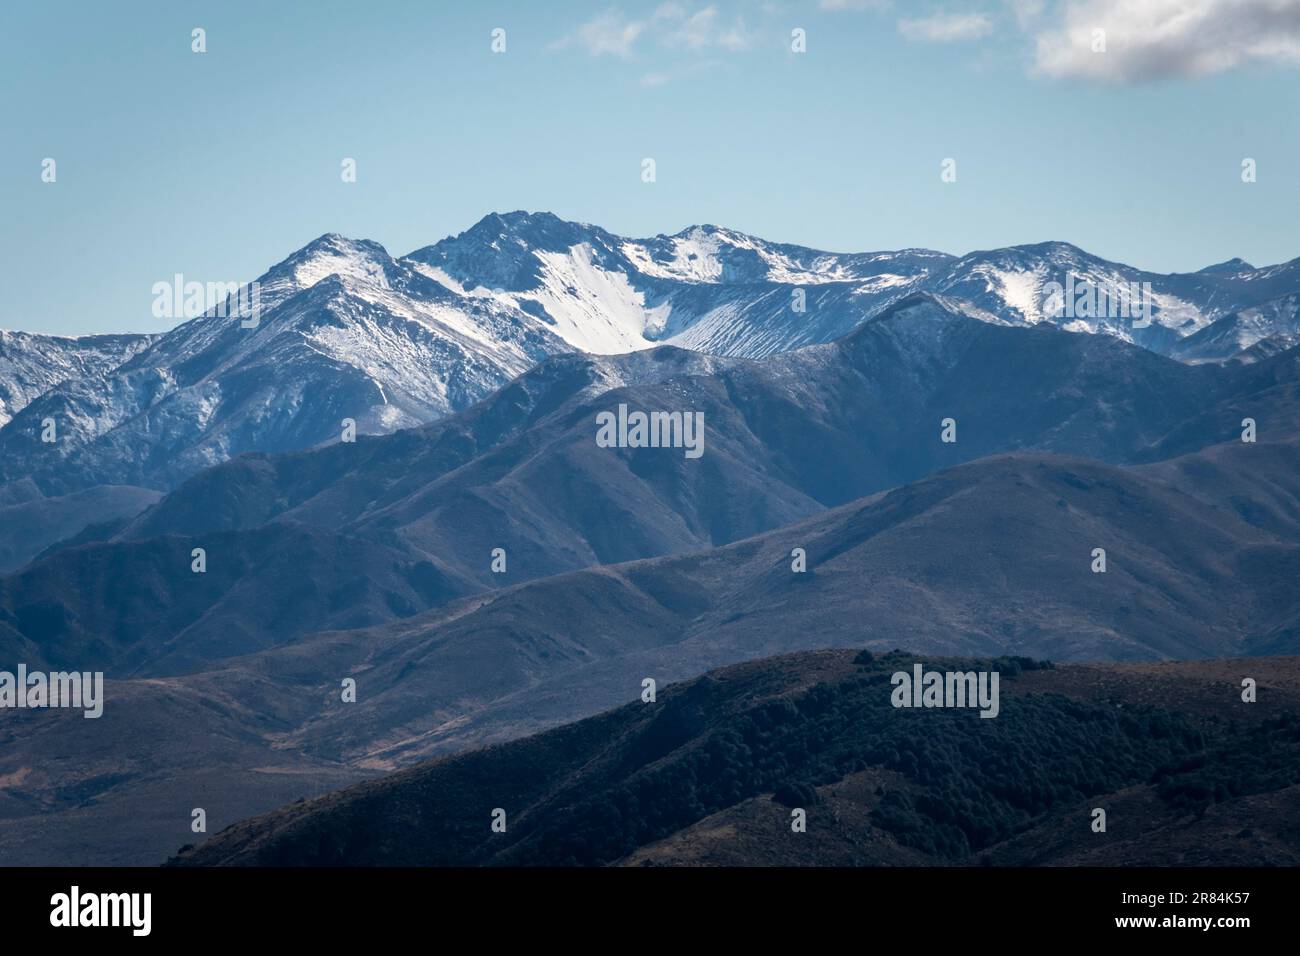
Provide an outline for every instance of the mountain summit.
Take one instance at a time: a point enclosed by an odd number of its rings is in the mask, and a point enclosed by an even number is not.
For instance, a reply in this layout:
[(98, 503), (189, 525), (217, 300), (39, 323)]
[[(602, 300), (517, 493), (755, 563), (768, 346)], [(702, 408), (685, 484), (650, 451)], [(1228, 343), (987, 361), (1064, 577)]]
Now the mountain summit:
[[(770, 241), (716, 225), (693, 226), (673, 234), (635, 240), (544, 212), (492, 213), (462, 233), (395, 258), (376, 242), (323, 234), (260, 276), (260, 321), (252, 327), (215, 309), (156, 337), (124, 337), (96, 342), (8, 336), (0, 348), (0, 418), (0, 483), (30, 477), (45, 494), (63, 494), (106, 483), (167, 490), (198, 470), (247, 451), (281, 452), (338, 440), (347, 419), (362, 433), (384, 433), (429, 422), (468, 407), (551, 355), (572, 351), (614, 355), (666, 345), (723, 356), (754, 359), (836, 340), (917, 293), (937, 295), (945, 308), (1004, 326), (1055, 325), (1072, 332), (1106, 334), (1188, 362), (1256, 361), (1300, 340), (1300, 261), (1257, 270), (1238, 260), (1190, 274), (1160, 276), (1098, 258), (1064, 242), (1049, 242), (954, 256), (926, 249), (841, 254)], [(1050, 290), (1077, 286), (1141, 288), (1153, 305), (1150, 324), (1071, 308), (1053, 310)], [(937, 331), (921, 319), (908, 331), (918, 345)], [(42, 442), (43, 422), (55, 420), (58, 441)], [(37, 374), (46, 359), (57, 371)]]

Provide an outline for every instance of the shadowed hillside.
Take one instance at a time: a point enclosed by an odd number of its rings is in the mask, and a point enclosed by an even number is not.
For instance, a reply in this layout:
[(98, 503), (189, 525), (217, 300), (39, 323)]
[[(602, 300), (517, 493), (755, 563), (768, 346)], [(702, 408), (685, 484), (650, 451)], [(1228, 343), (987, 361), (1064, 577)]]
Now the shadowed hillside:
[[(387, 534), (489, 587), (591, 566), (723, 545), (984, 455), (1033, 449), (1123, 463), (1184, 454), (1238, 437), (1243, 414), (1259, 418), (1262, 441), (1276, 441), (1300, 431), (1300, 353), (1232, 370), (1188, 367), (1107, 337), (992, 325), (951, 310), (948, 303), (920, 295), (906, 300), (838, 342), (771, 357), (763, 362), (702, 356), (670, 348), (618, 357), (561, 356), (543, 364), (469, 411), (421, 429), (293, 454), (245, 456), (197, 475), (118, 533), (120, 539), (252, 528), (272, 520), (289, 520), (368, 535)], [(705, 415), (705, 452), (697, 461), (671, 449), (602, 449), (595, 444), (595, 416), (622, 403), (643, 410), (693, 410)], [(512, 556), (507, 576), (492, 574), (486, 554), (500, 546)], [(940, 422), (949, 416), (957, 422), (957, 442), (940, 441)]]
[[(1294, 653), (1298, 645), (1296, 481), (1300, 481), (1300, 445), (1237, 443), (1156, 465), (1124, 468), (1048, 455), (1008, 455), (973, 462), (721, 549), (586, 570), (456, 599), (430, 611), (402, 617), (425, 580), (397, 556), (305, 529), (277, 523), (239, 538), (261, 543), (234, 566), (212, 559), (208, 574), (177, 577), (158, 570), (189, 559), (178, 539), (110, 544), (132, 559), (132, 598), (117, 630), (91, 627), (98, 591), (81, 586), (65, 617), (40, 617), (17, 594), (55, 593), (58, 580), (94, 580), (93, 567), (78, 571), (99, 549), (79, 547), (50, 557), (52, 571), (8, 595), (7, 613), (45, 624), (47, 653), (103, 653), (139, 674), (176, 673), (115, 684), (102, 720), (37, 721), (31, 713), (0, 712), (0, 848), (24, 862), (47, 862), (65, 840), (90, 839), (102, 858), (148, 864), (175, 850), (176, 815), (203, 800), (215, 825), (265, 811), (282, 800), (433, 757), (533, 734), (637, 699), (645, 676), (662, 685), (744, 660), (827, 647), (911, 648), (927, 654), (1129, 660)], [(367, 591), (353, 574), (355, 602), (323, 603), (324, 583), (362, 559), (390, 571)], [(200, 701), (239, 748), (221, 750), (202, 724), (177, 720), (177, 700)], [(145, 765), (120, 758), (135, 727), (149, 727), (157, 756)], [(267, 619), (266, 595), (306, 577), (297, 608)], [(363, 609), (385, 623), (346, 630), (316, 630), (350, 623)], [(214, 796), (192, 763), (202, 755), (221, 786)], [(340, 701), (341, 679), (357, 681), (356, 703)], [(274, 774), (275, 789), (262, 769), (302, 763), (306, 770)], [(1094, 548), (1107, 551), (1107, 572), (1092, 573)], [(255, 624), (269, 621), (274, 641), (258, 644)], [(793, 549), (806, 551), (807, 570), (792, 569)], [(55, 764), (65, 768), (57, 778), (36, 771)], [(167, 641), (169, 627), (180, 627), (185, 640)], [(69, 805), (67, 793), (94, 794)], [(148, 839), (137, 833), (152, 818)]]
[[(657, 702), (640, 702), (530, 738), (429, 763), (233, 826), (177, 860), (190, 865), (584, 865), (622, 863), (862, 864), (1289, 863), (1300, 861), (1300, 831), (1283, 819), (1254, 816), (1252, 828), (1233, 832), (1247, 806), (1294, 808), (1300, 787), (1300, 661), (1294, 658), (1167, 665), (1049, 665), (1022, 658), (963, 660), (840, 651), (783, 656), (731, 667), (661, 691)], [(891, 674), (918, 663), (935, 670), (991, 670), (1001, 676), (1000, 713), (992, 720), (969, 708), (900, 709), (891, 705)], [(1239, 681), (1251, 675), (1259, 682), (1258, 703), (1242, 702)], [(807, 833), (791, 831), (791, 807), (807, 811)], [(1092, 807), (1109, 811), (1105, 833), (1092, 831)], [(495, 833), (490, 824), (497, 808), (506, 811), (507, 831)]]
[[(1041, 633), (1070, 643), (1049, 649), (1060, 657), (1231, 654), (1244, 639), (1283, 653), (1294, 636), (1283, 594), (1262, 616), (1225, 621), (1223, 609), (1250, 610), (1258, 589), (1274, 589), (1291, 562), (1289, 530), (1258, 528), (1249, 508), (1278, 512), (1282, 500), (1255, 502), (1249, 486), (1236, 493), (1235, 516), (1187, 482), (1137, 488), (1124, 475), (1051, 479), (1050, 471), (994, 489), (997, 472), (961, 471), (936, 482), (925, 477), (986, 454), (1042, 450), (1093, 457), (1092, 469), (1228, 444), (1221, 457), (1235, 481), (1300, 426), (1299, 352), (1231, 370), (1188, 367), (1107, 337), (997, 326), (951, 311), (943, 301), (920, 295), (836, 342), (755, 362), (662, 349), (609, 359), (566, 356), (544, 364), (465, 413), (431, 426), (295, 454), (243, 457), (201, 473), (134, 520), (105, 522), (0, 581), (0, 643), (37, 660), (68, 660), (82, 649), (114, 675), (181, 673), (315, 631), (376, 625), (412, 617), (462, 595), (597, 566), (725, 546), (893, 487), (880, 506), (827, 535), (803, 531), (777, 540), (805, 549), (816, 566), (802, 595), (822, 599), (833, 556), (860, 543), (908, 546), (906, 581), (889, 559), (859, 569), (878, 585), (893, 580), (884, 625), (912, 628), (917, 617), (965, 651), (1030, 650)], [(1081, 566), (1060, 545), (1062, 533), (1091, 550), (1121, 537), (1128, 558), (1106, 582), (1122, 579), (1133, 599), (1094, 618), (1086, 606), (1034, 615), (1028, 603), (1013, 608), (1013, 631), (992, 633), (968, 611), (1017, 574), (1049, 599)], [(692, 460), (674, 448), (601, 448), (594, 441), (595, 416), (624, 403), (634, 408), (692, 410), (705, 414), (705, 454)], [(700, 622), (736, 631), (761, 618), (784, 632), (785, 612), (735, 593), (735, 575), (708, 601), (720, 615)], [(1250, 594), (1208, 597), (1252, 558)], [(650, 597), (673, 619), (695, 621), (698, 601)], [(184, 556), (196, 546), (208, 551), (212, 572), (196, 582)], [(914, 545), (878, 532), (920, 522), (928, 532)], [(1014, 556), (982, 559), (984, 545), (1023, 548), (1021, 571)], [(1236, 440), (1245, 416), (1258, 418), (1259, 446)], [(193, 628), (237, 635), (234, 640), (188, 640)], [(137, 623), (141, 607), (166, 606), (165, 620)], [(939, 422), (956, 419), (957, 442), (941, 441)], [(246, 612), (261, 601), (284, 607), (270, 618)], [(664, 594), (689, 595), (695, 585), (670, 583)], [(493, 572), (493, 551), (509, 556), (504, 573)], [(1186, 562), (1160, 544), (1166, 528)], [(996, 538), (1020, 524), (1026, 540)], [(748, 576), (753, 588), (786, 583)], [(936, 541), (930, 558), (918, 553), (923, 540)]]

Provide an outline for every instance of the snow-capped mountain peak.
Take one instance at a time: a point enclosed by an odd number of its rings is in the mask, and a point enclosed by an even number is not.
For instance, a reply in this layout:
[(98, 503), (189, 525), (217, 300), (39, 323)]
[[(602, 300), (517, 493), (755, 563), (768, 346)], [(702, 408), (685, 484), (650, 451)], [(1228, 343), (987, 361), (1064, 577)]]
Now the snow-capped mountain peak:
[(1212, 274), (1216, 273), (1233, 275), (1252, 272), (1256, 271), (1254, 266), (1242, 259), (1234, 257), (1228, 260), (1208, 266), (1198, 271), (1202, 274)]
[(331, 275), (337, 275), (361, 285), (385, 288), (390, 284), (389, 271), (394, 261), (380, 243), (367, 240), (355, 240), (330, 232), (317, 238), (268, 270), (259, 280), (262, 309), (271, 309), (293, 295), (311, 287)]
[[(952, 255), (923, 248), (844, 254), (773, 242), (710, 223), (638, 240), (542, 212), (491, 213), (465, 231), (395, 259), (379, 243), (326, 233), (274, 265), (259, 280), (261, 312), (251, 326), (215, 310), (94, 364), (71, 365), (67, 381), (29, 384), (9, 408), (15, 419), (0, 431), (0, 481), (9, 473), (35, 474), (50, 489), (69, 489), (106, 481), (167, 487), (196, 469), (247, 450), (278, 450), (338, 440), (341, 421), (351, 418), (362, 432), (380, 432), (428, 421), (466, 407), (549, 356), (571, 351), (604, 354), (636, 352), (665, 344), (696, 352), (753, 359), (841, 338), (901, 302), (908, 305), (894, 326), (911, 349), (952, 325), (935, 317), (958, 313), (999, 325), (1051, 324), (1073, 332), (1111, 335), (1189, 361), (1247, 360), (1292, 343), (1300, 333), (1300, 260), (1256, 270), (1237, 259), (1190, 274), (1160, 275), (1102, 259), (1062, 241)], [(1135, 287), (1155, 306), (1149, 322), (1078, 308), (1063, 289)], [(62, 424), (59, 444), (37, 449), (40, 421), (52, 415)], [(14, 347), (0, 341), (0, 402), (5, 400), (6, 357)]]
[[(873, 310), (917, 288), (920, 281), (949, 262), (952, 257), (922, 249), (894, 253), (840, 254), (771, 242), (717, 225), (694, 225), (674, 234), (642, 239), (621, 238), (597, 226), (566, 221), (547, 213), (490, 214), (465, 232), (411, 253), (407, 258), (453, 292), (492, 297), (538, 317), (575, 349), (599, 353), (627, 352), (666, 342), (692, 349), (755, 356), (832, 338), (849, 330)], [(803, 307), (810, 297), (817, 308)]]

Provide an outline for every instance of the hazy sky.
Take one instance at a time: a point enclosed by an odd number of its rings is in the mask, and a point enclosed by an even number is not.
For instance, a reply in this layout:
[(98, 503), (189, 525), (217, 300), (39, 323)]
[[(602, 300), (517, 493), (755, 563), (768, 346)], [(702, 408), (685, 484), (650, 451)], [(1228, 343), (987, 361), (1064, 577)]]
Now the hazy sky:
[[(923, 246), (955, 253), (1060, 238), (1104, 257), (1159, 271), (1189, 271), (1238, 255), (1260, 266), (1300, 255), (1300, 0), (993, 0), (931, 4), (917, 0), (630, 2), (181, 2), (5, 3), (0, 23), (0, 327), (66, 333), (162, 329), (175, 323), (151, 316), (152, 285), (177, 273), (198, 281), (247, 281), (325, 231), (377, 240), (397, 255), (466, 229), (489, 211), (546, 210), (636, 237), (709, 222), (778, 240), (845, 252)], [(194, 27), (206, 29), (207, 53), (190, 51)], [(343, 158), (357, 160), (357, 183), (341, 181)], [(657, 161), (657, 182), (640, 181), (644, 157)], [(956, 159), (957, 182), (942, 183), (939, 165)], [(57, 161), (57, 182), (41, 182), (42, 160)], [(1258, 182), (1242, 183), (1241, 163), (1257, 161)], [(806, 53), (791, 52), (794, 28), (806, 30)], [(507, 51), (493, 54), (491, 32), (504, 28)], [(1093, 52), (1093, 29), (1106, 30), (1106, 52)]]

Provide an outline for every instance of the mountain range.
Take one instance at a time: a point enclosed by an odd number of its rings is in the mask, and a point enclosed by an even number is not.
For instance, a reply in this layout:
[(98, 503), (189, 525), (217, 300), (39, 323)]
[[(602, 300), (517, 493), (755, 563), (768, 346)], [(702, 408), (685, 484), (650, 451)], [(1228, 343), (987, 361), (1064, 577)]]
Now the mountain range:
[(116, 368), (149, 345), (154, 336), (141, 334), (103, 335), (68, 337), (44, 335), (0, 329), (0, 428), (6, 424), (32, 400), (65, 381), (81, 378), (94, 378)]
[[(791, 652), (901, 648), (928, 655), (1048, 659), (1102, 684), (1148, 666), (1137, 662), (1300, 655), (1300, 261), (1259, 270), (1235, 260), (1196, 273), (1154, 277), (1057, 242), (955, 257), (919, 249), (842, 256), (697, 226), (674, 236), (625, 239), (545, 214), (491, 215), (465, 233), (394, 259), (376, 244), (323, 236), (259, 278), (262, 311), (254, 328), (213, 311), (162, 334), (96, 343), (11, 335), (13, 419), (0, 429), (0, 665), (104, 671), (110, 681), (104, 717), (0, 711), (0, 861), (156, 863), (190, 840), (189, 810), (206, 809), (214, 828), (421, 761), (514, 747), (502, 773), (534, 768), (519, 806), (549, 806), (568, 761), (612, 768), (592, 786), (614, 792), (650, 765), (637, 760), (709, 747), (692, 718), (645, 738), (628, 710), (573, 724), (636, 699), (647, 676), (745, 720), (760, 685), (731, 702), (731, 673), (754, 674), (779, 697), (833, 678), (849, 714), (876, 706), (855, 696), (862, 667), (842, 655), (783, 661)], [(572, 862), (672, 862), (726, 851), (706, 848), (716, 828), (762, 813), (768, 791), (785, 783), (879, 829), (884, 856), (842, 845), (845, 862), (1026, 861), (1030, 850), (1007, 847), (1090, 793), (1129, 793), (1172, 755), (1146, 749), (1120, 727), (1115, 745), (1138, 748), (1125, 773), (1081, 781), (1014, 824), (960, 827), (961, 837), (916, 811), (930, 796), (906, 786), (884, 806), (833, 802), (908, 771), (811, 764), (794, 777), (763, 776), (673, 811), (673, 826), (588, 836)], [(352, 794), (286, 812), (321, 837), (309, 853), (287, 836), (280, 815), (181, 860), (319, 862), (353, 831)], [(1158, 310), (1150, 327), (1042, 313), (1050, 282), (1150, 282)], [(601, 414), (618, 411), (703, 415), (703, 455), (679, 447), (604, 447), (595, 439)], [(408, 849), (420, 862), (539, 862), (574, 835), (543, 828), (500, 856), (478, 844), (446, 842), (435, 825)], [(1055, 701), (1033, 705), (1047, 726), (1090, 720)], [(1204, 732), (1180, 707), (1162, 703), (1159, 725)], [(376, 830), (378, 854), (364, 862), (406, 862)], [(1237, 731), (1215, 731), (1215, 746), (1239, 746)], [(1110, 701), (1100, 689), (1085, 704), (1100, 715)], [(1027, 669), (1024, 680), (1051, 683), (1051, 669)], [(356, 680), (357, 701), (340, 699), (341, 681)], [(56, 423), (54, 442), (41, 440), (45, 420)]]
[[(52, 666), (93, 663), (114, 675), (163, 674), (308, 632), (395, 622), (467, 594), (586, 568), (724, 546), (985, 456), (1035, 449), (1113, 464), (1140, 463), (1222, 446), (1226, 465), (1273, 474), (1265, 465), (1300, 429), (1300, 365), (1295, 354), (1219, 369), (1184, 365), (1109, 337), (1079, 336), (1051, 328), (1017, 329), (975, 320), (919, 293), (835, 343), (775, 355), (764, 361), (713, 357), (667, 347), (610, 357), (562, 355), (541, 364), (473, 408), (424, 427), (299, 452), (246, 455), (202, 472), (130, 520), (99, 524), (0, 581), (0, 648)], [(698, 461), (660, 449), (603, 449), (593, 441), (596, 415), (619, 404), (634, 408), (688, 408), (704, 413), (709, 451)], [(1261, 445), (1240, 442), (1241, 420), (1258, 416)], [(188, 573), (190, 552), (203, 547), (211, 569), (200, 577)], [(132, 582), (124, 592), (91, 585), (110, 572)], [(249, 616), (262, 603), (279, 606), (283, 624)], [(153, 643), (155, 634), (183, 650), (180, 664)], [(956, 421), (957, 442), (942, 442), (940, 422)], [(492, 570), (493, 550), (503, 549), (506, 566)]]
[[(106, 483), (166, 491), (193, 473), (247, 451), (284, 451), (339, 440), (347, 418), (363, 433), (384, 433), (432, 421), (476, 403), (547, 356), (569, 351), (611, 355), (665, 344), (709, 354), (753, 358), (838, 339), (912, 293), (928, 292), (951, 299), (968, 315), (1012, 326), (1057, 325), (1071, 331), (1111, 335), (1190, 362), (1244, 360), (1288, 346), (1300, 331), (1300, 260), (1258, 270), (1237, 259), (1193, 273), (1161, 276), (1100, 259), (1065, 243), (1046, 243), (954, 256), (927, 250), (839, 254), (774, 243), (713, 226), (693, 227), (675, 235), (635, 241), (546, 213), (491, 214), (463, 233), (394, 259), (377, 243), (324, 235), (259, 276), (260, 319), (253, 329), (215, 309), (160, 335), (61, 340), (6, 332), (0, 366), (1, 400), (0, 483), (30, 478), (45, 495), (58, 496)], [(1150, 327), (1135, 329), (1133, 319), (1047, 314), (1046, 286), (1067, 281), (1104, 288), (1149, 283), (1155, 309)], [(40, 440), (47, 418), (58, 424), (57, 442)]]

